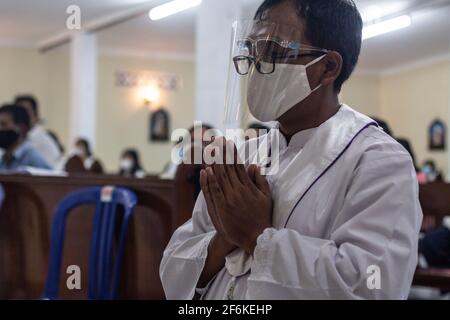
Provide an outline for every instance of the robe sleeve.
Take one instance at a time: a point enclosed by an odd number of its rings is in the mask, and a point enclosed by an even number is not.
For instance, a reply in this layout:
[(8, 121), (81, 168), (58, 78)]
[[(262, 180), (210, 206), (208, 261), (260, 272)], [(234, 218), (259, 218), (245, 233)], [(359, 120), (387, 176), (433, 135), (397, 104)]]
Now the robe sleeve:
[(164, 253), (160, 268), (160, 276), (167, 299), (187, 300), (193, 298), (196, 291), (197, 284), (205, 264), (208, 251), (209, 244), (216, 232), (208, 216), (203, 193), (200, 193), (193, 211), (193, 217), (175, 231)]
[[(331, 228), (331, 236), (328, 240), (305, 236), (292, 229), (266, 229), (258, 239), (253, 258), (251, 274), (248, 280), (247, 298), (252, 299), (407, 299), (417, 262), (418, 236), (422, 219), (422, 213), (418, 198), (418, 186), (411, 159), (404, 151), (398, 152), (387, 152), (373, 159), (362, 158), (354, 173), (345, 197), (344, 205), (339, 210)], [(336, 188), (343, 187), (336, 184)]]

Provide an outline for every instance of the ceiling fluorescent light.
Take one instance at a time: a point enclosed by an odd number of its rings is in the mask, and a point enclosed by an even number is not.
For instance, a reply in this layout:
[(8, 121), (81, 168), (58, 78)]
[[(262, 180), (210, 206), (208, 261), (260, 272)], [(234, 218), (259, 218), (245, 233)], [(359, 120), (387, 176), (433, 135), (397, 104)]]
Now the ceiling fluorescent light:
[(365, 26), (363, 30), (363, 40), (364, 40), (384, 34), (405, 28), (411, 26), (411, 17), (408, 15), (404, 15), (391, 19), (390, 19), (369, 25)]
[(149, 11), (149, 15), (150, 19), (156, 21), (180, 12), (199, 5), (201, 4), (202, 0), (174, 0), (154, 8)]

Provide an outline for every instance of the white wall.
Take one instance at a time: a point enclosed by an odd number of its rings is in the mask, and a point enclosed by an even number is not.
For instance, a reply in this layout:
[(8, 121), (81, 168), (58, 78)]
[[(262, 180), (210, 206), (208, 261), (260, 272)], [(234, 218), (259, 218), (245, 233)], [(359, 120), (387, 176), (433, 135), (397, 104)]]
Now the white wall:
[[(159, 173), (170, 159), (172, 143), (152, 143), (148, 140), (150, 110), (145, 106), (137, 88), (116, 88), (114, 75), (117, 70), (138, 71), (158, 71), (178, 74), (181, 78), (184, 86), (177, 92), (161, 92), (161, 105), (169, 110), (171, 117), (171, 129), (190, 127), (194, 123), (195, 103), (195, 62), (186, 60), (180, 61), (147, 59), (128, 56), (104, 55), (100, 54), (98, 61), (98, 88), (95, 153), (101, 160), (109, 172), (116, 172), (120, 153), (124, 148), (135, 147), (141, 151), (144, 166), (150, 173)], [(45, 125), (57, 133), (68, 150), (72, 149), (73, 141), (69, 141), (69, 101), (70, 65), (69, 52), (66, 47), (43, 54), (33, 49), (10, 49), (0, 48), (0, 103), (5, 103), (14, 99), (17, 93), (31, 93), (39, 99), (41, 106), (41, 113), (45, 120)]]
[[(151, 70), (175, 73), (182, 77), (184, 85), (179, 92), (163, 93), (161, 99), (172, 115), (172, 129), (192, 126), (195, 117), (196, 71), (195, 61), (168, 61), (121, 56), (100, 55), (98, 63), (98, 101), (96, 153), (110, 171), (116, 171), (119, 154), (125, 147), (134, 146), (141, 150), (146, 168), (151, 172), (159, 172), (170, 158), (171, 143), (157, 144), (148, 142), (148, 130), (149, 112), (140, 99), (136, 89), (118, 88), (114, 86), (114, 72), (119, 69), (124, 70)], [(427, 129), (433, 119), (441, 118), (450, 126), (450, 61), (441, 61), (434, 63), (409, 69), (386, 75), (365, 75), (356, 73), (343, 88), (341, 100), (367, 115), (374, 116), (384, 119), (390, 124), (395, 135), (409, 139), (417, 156), (418, 164), (427, 159), (432, 159), (448, 174), (449, 155), (445, 152), (433, 152), (428, 150), (427, 141)], [(41, 103), (41, 110), (47, 126), (57, 132), (66, 147), (70, 149), (72, 142), (68, 140), (69, 114), (69, 60), (68, 51), (64, 48), (43, 54), (31, 49), (10, 49), (0, 48), (0, 103), (11, 101), (17, 93), (31, 93), (37, 96)]]
[(420, 66), (413, 67), (387, 74), (379, 75), (361, 75), (355, 74), (344, 87), (341, 97), (342, 101), (350, 105), (356, 109), (370, 116), (375, 116), (387, 121), (396, 137), (409, 139), (416, 155), (419, 167), (426, 159), (432, 159), (447, 175), (449, 163), (449, 151), (428, 151), (428, 129), (433, 120), (438, 118), (444, 121), (450, 129), (450, 61), (437, 61)]

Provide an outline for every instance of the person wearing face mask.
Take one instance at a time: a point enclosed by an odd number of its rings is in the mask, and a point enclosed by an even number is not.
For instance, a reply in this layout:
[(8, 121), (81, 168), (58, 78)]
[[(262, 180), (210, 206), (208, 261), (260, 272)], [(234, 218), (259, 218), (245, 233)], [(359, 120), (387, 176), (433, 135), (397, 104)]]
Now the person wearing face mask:
[(98, 159), (93, 155), (90, 145), (87, 139), (81, 138), (76, 140), (74, 150), (69, 158), (64, 165), (64, 171), (71, 173), (82, 173), (103, 174), (103, 169), (102, 165)]
[(443, 177), (441, 172), (437, 169), (434, 161), (432, 160), (428, 160), (426, 161), (425, 161), (421, 169), (421, 172), (425, 175), (427, 184), (428, 183), (435, 182), (443, 182)]
[[(264, 136), (246, 142), (247, 149), (240, 153), (241, 161), (223, 164), (218, 161), (200, 172), (201, 191), (190, 220), (175, 231), (164, 253), (160, 268), (161, 280), (167, 299), (248, 299), (252, 300), (327, 299), (407, 299), (417, 263), (419, 232), (422, 220), (422, 213), (418, 197), (418, 185), (411, 157), (401, 145), (381, 129), (375, 121), (339, 101), (339, 93), (356, 66), (361, 48), (363, 21), (353, 0), (264, 0), (252, 21), (248, 24), (236, 22), (233, 26), (233, 42), (227, 101), (226, 117), (236, 124), (245, 100), (252, 115), (261, 122), (278, 121), (277, 126)], [(213, 150), (224, 158), (229, 151), (219, 147), (225, 140), (220, 137), (205, 149), (206, 154)], [(270, 148), (261, 158), (262, 146), (268, 144)]]
[(134, 149), (126, 149), (122, 154), (120, 162), (120, 166), (119, 175), (126, 177), (144, 178), (146, 174), (145, 173), (140, 163), (140, 159), (138, 151)]
[(211, 140), (212, 136), (218, 133), (216, 131), (211, 125), (204, 123), (200, 126), (193, 126), (188, 129), (188, 134), (182, 139), (175, 144), (173, 152), (176, 156), (176, 158), (180, 160), (181, 164), (175, 163), (172, 161), (166, 164), (163, 171), (159, 177), (163, 179), (174, 179), (177, 172), (180, 168), (180, 165), (189, 168), (187, 171), (192, 171), (191, 177), (189, 181), (195, 184), (195, 198), (197, 197), (200, 191), (199, 178), (201, 164), (195, 164), (194, 154), (202, 151), (205, 143)]
[(20, 106), (14, 105), (5, 105), (0, 108), (0, 148), (2, 149), (3, 153), (0, 163), (0, 171), (16, 170), (22, 167), (30, 167), (42, 169), (51, 169), (50, 165), (46, 162), (43, 157), (26, 139), (30, 126), (30, 121), (26, 110)]

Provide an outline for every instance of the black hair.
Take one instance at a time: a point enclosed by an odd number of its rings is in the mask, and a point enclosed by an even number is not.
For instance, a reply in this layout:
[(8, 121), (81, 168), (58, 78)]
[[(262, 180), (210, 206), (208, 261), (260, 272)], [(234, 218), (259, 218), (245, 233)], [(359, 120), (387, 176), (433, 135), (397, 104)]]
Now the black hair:
[(3, 105), (0, 109), (0, 113), (6, 113), (10, 114), (12, 118), (14, 123), (17, 125), (21, 125), (25, 126), (27, 131), (30, 129), (30, 119), (28, 113), (25, 108), (22, 107), (17, 105)]
[(262, 123), (258, 122), (253, 122), (248, 125), (248, 129), (260, 130), (264, 130), (269, 131), (270, 129), (270, 127)]
[(416, 158), (410, 142), (408, 139), (400, 138), (396, 138), (397, 142), (402, 145), (405, 149), (410, 155), (413, 163), (413, 165), (417, 173), (419, 170), (419, 168), (417, 166)]
[(38, 111), (39, 107), (37, 99), (34, 96), (30, 95), (20, 95), (15, 98), (15, 104), (19, 104), (22, 102), (26, 102), (30, 103), (31, 106), (36, 117), (38, 117), (39, 113)]
[(424, 162), (424, 166), (427, 165), (431, 166), (434, 171), (436, 169), (436, 165), (434, 161), (435, 160), (431, 160), (429, 159)]
[(80, 138), (76, 140), (76, 144), (82, 144), (85, 149), (86, 153), (88, 157), (92, 156), (92, 152), (90, 146), (90, 145), (87, 139), (83, 138)]
[(195, 125), (188, 128), (189, 133), (190, 132), (192, 132), (196, 129), (200, 129), (205, 130), (205, 131), (214, 129), (215, 128), (211, 125), (206, 123), (202, 123), (201, 125)]
[(382, 128), (384, 132), (391, 136), (393, 136), (392, 129), (391, 131), (390, 127), (387, 122), (381, 119), (375, 117), (371, 117), (372, 119), (372, 120), (376, 121), (378, 125)]
[[(215, 129), (212, 125), (205, 123), (200, 124), (202, 125), (195, 125), (188, 128), (189, 136), (190, 134), (192, 141), (194, 138), (193, 134), (194, 134), (196, 129), (204, 130), (206, 131), (211, 130), (215, 130)], [(182, 142), (184, 138), (180, 137), (179, 141), (175, 144), (178, 144)]]
[[(312, 45), (318, 47), (329, 50), (338, 52), (343, 58), (343, 63), (341, 72), (334, 84), (335, 90), (339, 92), (344, 82), (349, 78), (357, 64), (361, 49), (363, 24), (361, 16), (353, 0), (291, 0), (296, 4), (298, 16), (305, 20), (305, 35)], [(265, 0), (258, 9), (255, 16), (255, 20), (263, 20), (265, 11), (288, 0)]]

